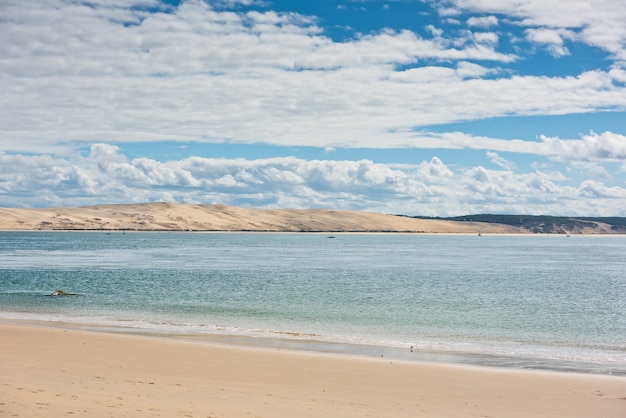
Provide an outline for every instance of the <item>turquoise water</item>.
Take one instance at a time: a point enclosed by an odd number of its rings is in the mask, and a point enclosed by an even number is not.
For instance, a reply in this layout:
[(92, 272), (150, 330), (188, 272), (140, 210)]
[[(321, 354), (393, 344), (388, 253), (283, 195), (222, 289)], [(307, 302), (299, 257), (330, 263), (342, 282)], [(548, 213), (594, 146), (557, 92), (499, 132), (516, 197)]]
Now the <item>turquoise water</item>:
[[(397, 234), (338, 234), (334, 240), (320, 234), (239, 233), (169, 233), (1, 232), (0, 237), (0, 318), (46, 321), (124, 329), (128, 331), (203, 336), (237, 336), (265, 343), (329, 351), (351, 351), (365, 354), (507, 366), (626, 374), (626, 236), (492, 236)], [(45, 297), (55, 289), (82, 294), (74, 297)]]

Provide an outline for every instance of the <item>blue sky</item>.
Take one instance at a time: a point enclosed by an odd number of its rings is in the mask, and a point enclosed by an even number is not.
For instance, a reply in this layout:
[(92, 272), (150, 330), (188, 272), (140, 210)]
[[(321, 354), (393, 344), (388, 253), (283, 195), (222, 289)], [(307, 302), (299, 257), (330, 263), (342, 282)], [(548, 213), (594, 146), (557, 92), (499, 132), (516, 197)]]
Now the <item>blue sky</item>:
[(386, 0), (304, 0), (292, 1), (250, 0), (165, 1), (157, 0), (3, 0), (0, 11), (0, 207), (41, 207), (162, 201), (274, 208), (333, 208), (413, 215), (448, 216), (479, 213), (626, 216), (626, 25), (626, 2), (619, 0)]

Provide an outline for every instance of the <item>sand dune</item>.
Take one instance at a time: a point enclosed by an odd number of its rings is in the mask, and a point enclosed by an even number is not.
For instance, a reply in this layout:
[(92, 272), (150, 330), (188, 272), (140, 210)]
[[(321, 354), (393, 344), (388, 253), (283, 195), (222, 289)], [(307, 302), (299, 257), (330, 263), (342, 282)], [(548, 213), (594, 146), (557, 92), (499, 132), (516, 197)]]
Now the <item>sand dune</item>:
[(219, 205), (195, 205), (164, 203), (151, 203), (147, 204), (106, 205), (72, 208), (56, 208), (34, 209), (0, 208), (0, 230), (97, 230), (222, 231), (323, 232), (410, 232), (433, 233), (521, 233), (526, 231), (514, 227), (472, 222), (458, 222), (439, 220), (428, 220), (354, 211), (341, 211), (322, 209), (251, 209)]
[[(94, 206), (34, 209), (10, 208), (0, 208), (0, 230), (126, 230), (149, 231), (248, 231), (271, 232), (400, 232), (423, 233), (529, 233), (528, 229), (501, 224), (413, 218), (365, 212), (321, 209), (252, 209), (220, 205), (206, 205), (159, 203), (103, 205)], [(598, 228), (586, 230), (577, 230), (576, 233), (610, 233), (610, 226), (600, 224)]]

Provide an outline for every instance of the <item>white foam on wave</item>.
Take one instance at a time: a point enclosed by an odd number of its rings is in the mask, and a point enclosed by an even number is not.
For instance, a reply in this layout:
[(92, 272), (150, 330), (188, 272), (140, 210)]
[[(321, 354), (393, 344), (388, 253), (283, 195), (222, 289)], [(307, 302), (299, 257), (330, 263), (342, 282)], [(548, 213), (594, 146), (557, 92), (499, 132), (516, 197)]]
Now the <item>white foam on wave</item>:
[(626, 374), (626, 350), (612, 350), (581, 347), (544, 346), (500, 341), (486, 341), (476, 342), (457, 340), (409, 340), (327, 333), (313, 333), (216, 324), (198, 323), (173, 319), (140, 318), (135, 314), (105, 313), (85, 315), (49, 314), (22, 312), (0, 312), (0, 319), (58, 325), (87, 329), (127, 333), (170, 335), (174, 337), (181, 336), (193, 336), (242, 337), (258, 340), (260, 345), (271, 344), (266, 341), (289, 341), (298, 343), (298, 348), (316, 351), (337, 351), (358, 353), (390, 350), (405, 353), (402, 359), (412, 359), (407, 353), (415, 353), (415, 360), (422, 359), (426, 353), (428, 359), (437, 359), (444, 355), (447, 361), (466, 363), (506, 365), (524, 368), (534, 368), (538, 363), (543, 368), (565, 369), (568, 363), (574, 364), (577, 371), (612, 370), (617, 374)]

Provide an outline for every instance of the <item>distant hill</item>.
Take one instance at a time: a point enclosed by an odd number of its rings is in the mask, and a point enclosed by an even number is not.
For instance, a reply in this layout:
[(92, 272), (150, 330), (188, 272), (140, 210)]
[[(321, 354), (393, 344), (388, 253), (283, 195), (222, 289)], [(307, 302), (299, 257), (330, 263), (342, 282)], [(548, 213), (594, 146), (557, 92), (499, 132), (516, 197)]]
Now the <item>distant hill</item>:
[(222, 205), (208, 205), (180, 204), (159, 202), (157, 203), (101, 205), (95, 206), (26, 209), (20, 208), (0, 208), (0, 230), (16, 230), (129, 231), (232, 231), (271, 232), (386, 232), (429, 233), (499, 233), (503, 234), (524, 233), (522, 229), (510, 225), (418, 219), (381, 214), (355, 211), (322, 209), (265, 209), (245, 208)]
[(549, 233), (554, 234), (626, 234), (626, 218), (577, 218), (542, 216), (508, 215), (476, 215), (448, 218), (414, 217), (343, 210), (319, 209), (267, 209), (245, 208), (222, 205), (200, 205), (157, 202), (158, 203), (102, 205), (94, 206), (28, 209), (16, 208), (0, 208), (0, 230), (138, 231), (236, 231), (267, 232), (385, 232), (426, 233), (505, 234)]
[(500, 224), (513, 226), (522, 228), (532, 233), (581, 233), (596, 230), (600, 233), (608, 225), (610, 230), (614, 233), (626, 233), (626, 218), (622, 217), (569, 217), (540, 215), (542, 216), (524, 215), (490, 214), (478, 214), (476, 215), (470, 215), (444, 218), (432, 217), (424, 217), (414, 216), (414, 218), (423, 219), (434, 219), (447, 220), (461, 222), (479, 222), (491, 224)]

